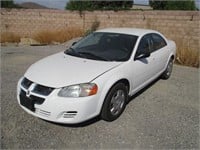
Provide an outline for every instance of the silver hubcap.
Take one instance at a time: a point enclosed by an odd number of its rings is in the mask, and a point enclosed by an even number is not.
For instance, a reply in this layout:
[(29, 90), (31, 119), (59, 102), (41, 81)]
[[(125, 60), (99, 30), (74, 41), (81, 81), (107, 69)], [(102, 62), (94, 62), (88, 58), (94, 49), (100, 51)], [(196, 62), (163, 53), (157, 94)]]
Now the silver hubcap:
[(119, 91), (115, 91), (117, 92), (113, 94), (110, 105), (110, 111), (112, 115), (116, 115), (119, 114), (122, 109), (125, 102), (125, 94), (123, 90), (117, 90)]
[(167, 67), (167, 76), (169, 76), (170, 75), (172, 71), (173, 63), (174, 62), (170, 61)]

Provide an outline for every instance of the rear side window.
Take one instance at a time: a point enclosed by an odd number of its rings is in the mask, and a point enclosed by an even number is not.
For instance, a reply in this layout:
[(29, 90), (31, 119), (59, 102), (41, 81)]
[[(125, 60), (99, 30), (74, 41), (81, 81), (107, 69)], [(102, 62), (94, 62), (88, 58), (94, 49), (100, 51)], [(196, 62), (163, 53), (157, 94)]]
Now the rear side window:
[(153, 43), (153, 48), (152, 52), (162, 48), (166, 46), (167, 45), (166, 41), (159, 35), (154, 33), (152, 34), (150, 35), (152, 35)]

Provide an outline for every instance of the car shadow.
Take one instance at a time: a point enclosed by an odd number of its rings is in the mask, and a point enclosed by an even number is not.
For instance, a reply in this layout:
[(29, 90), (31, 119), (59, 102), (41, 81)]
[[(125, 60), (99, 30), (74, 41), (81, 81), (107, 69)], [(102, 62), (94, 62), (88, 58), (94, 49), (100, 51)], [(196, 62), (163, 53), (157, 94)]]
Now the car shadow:
[(160, 80), (160, 78), (158, 78), (154, 80), (145, 87), (136, 93), (132, 96), (129, 97), (127, 103), (127, 105), (133, 100), (137, 97), (139, 96), (144, 92), (154, 85), (156, 82)]
[[(57, 123), (45, 120), (43, 121), (47, 121), (46, 122), (61, 126), (66, 127), (77, 128), (81, 127), (85, 127), (91, 125), (100, 121), (101, 120), (100, 115), (97, 116), (93, 118), (88, 120), (81, 123), (73, 124), (67, 124)], [(156, 82), (160, 80), (160, 78), (158, 78), (156, 79), (150, 83), (144, 88), (132, 96), (128, 98), (127, 105), (137, 97), (139, 96), (148, 89), (153, 86)]]
[(61, 126), (66, 127), (77, 128), (81, 127), (85, 127), (93, 124), (101, 120), (100, 116), (97, 116), (93, 118), (88, 120), (81, 123), (71, 124), (67, 124), (57, 123), (46, 120), (43, 120), (49, 123)]

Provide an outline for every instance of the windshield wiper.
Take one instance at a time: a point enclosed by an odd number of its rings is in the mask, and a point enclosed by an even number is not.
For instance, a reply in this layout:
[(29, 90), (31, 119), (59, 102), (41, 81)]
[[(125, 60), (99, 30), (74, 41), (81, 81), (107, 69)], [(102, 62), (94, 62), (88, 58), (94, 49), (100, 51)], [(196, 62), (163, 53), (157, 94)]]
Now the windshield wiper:
[(89, 58), (87, 57), (86, 56), (86, 55), (97, 59), (100, 60), (109, 61), (109, 60), (104, 58), (88, 52), (77, 52), (72, 48), (71, 47), (63, 53), (71, 55), (74, 56), (76, 56), (84, 58)]
[(108, 59), (98, 56), (92, 53), (86, 52), (77, 52), (82, 55), (86, 55), (96, 58), (100, 60), (109, 61)]
[(71, 53), (76, 53), (76, 51), (72, 48), (70, 47), (69, 49), (65, 50), (65, 52), (63, 53), (67, 54), (73, 52)]
[(71, 47), (64, 52), (66, 54), (68, 54), (74, 56), (76, 56), (81, 57), (82, 55), (77, 52)]

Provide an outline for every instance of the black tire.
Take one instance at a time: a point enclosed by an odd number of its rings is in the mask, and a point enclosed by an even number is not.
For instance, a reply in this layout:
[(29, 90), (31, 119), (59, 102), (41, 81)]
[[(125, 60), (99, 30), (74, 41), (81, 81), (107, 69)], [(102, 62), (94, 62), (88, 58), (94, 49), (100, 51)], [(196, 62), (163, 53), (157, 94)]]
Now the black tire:
[(124, 83), (117, 83), (111, 88), (106, 97), (103, 104), (101, 114), (100, 114), (102, 119), (110, 122), (116, 120), (123, 112), (126, 106), (127, 98), (128, 98), (128, 94), (127, 89)]
[(161, 78), (165, 80), (169, 79), (169, 78), (171, 75), (173, 67), (173, 59), (171, 58), (168, 63), (167, 66), (166, 70), (165, 70), (161, 76)]

